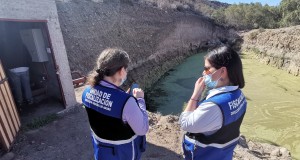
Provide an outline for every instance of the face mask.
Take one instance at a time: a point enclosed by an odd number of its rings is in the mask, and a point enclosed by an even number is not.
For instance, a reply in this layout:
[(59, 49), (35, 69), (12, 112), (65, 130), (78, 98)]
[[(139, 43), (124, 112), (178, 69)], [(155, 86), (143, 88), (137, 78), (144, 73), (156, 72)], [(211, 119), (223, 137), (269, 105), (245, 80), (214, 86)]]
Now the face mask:
[[(122, 85), (123, 85), (127, 78), (127, 73), (124, 79), (121, 79), (120, 87)], [(126, 68), (125, 71), (126, 72), (127, 72)]]
[(120, 86), (123, 85), (124, 81), (125, 82), (127, 78), (127, 75), (125, 78), (121, 80)]
[(216, 87), (220, 78), (222, 77), (220, 76), (221, 77), (216, 80), (217, 81), (212, 81), (212, 76), (216, 71), (214, 73), (210, 74), (204, 76), (204, 82), (207, 87), (207, 88), (212, 89)]

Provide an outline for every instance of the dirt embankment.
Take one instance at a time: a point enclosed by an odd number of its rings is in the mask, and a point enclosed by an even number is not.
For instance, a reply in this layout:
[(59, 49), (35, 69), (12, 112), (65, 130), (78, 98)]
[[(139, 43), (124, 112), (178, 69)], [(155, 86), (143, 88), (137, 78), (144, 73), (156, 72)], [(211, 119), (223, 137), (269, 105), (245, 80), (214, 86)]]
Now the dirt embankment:
[(242, 34), (244, 41), (243, 50), (250, 51), (254, 52), (261, 61), (265, 63), (287, 71), (288, 72), (296, 76), (300, 76), (300, 26), (294, 26), (292, 27), (276, 29), (264, 29), (254, 30)]
[[(150, 127), (149, 131), (147, 135), (147, 141), (149, 146), (150, 146), (147, 152), (145, 152), (143, 159), (148, 160), (160, 159), (163, 160), (179, 160), (183, 159), (182, 156), (183, 153), (181, 143), (184, 132), (180, 128), (178, 121), (178, 116), (171, 115), (163, 116), (159, 114), (155, 113), (149, 113), (149, 119)], [(266, 159), (281, 160), (291, 160), (290, 152), (285, 148), (272, 145), (271, 144), (254, 142), (250, 140), (246, 140), (244, 136), (241, 136), (238, 144), (234, 151), (234, 156), (233, 160), (257, 160)], [(158, 151), (157, 148), (153, 148), (152, 146), (161, 147), (161, 151)]]
[(144, 87), (150, 86), (154, 82), (162, 75), (181, 61), (188, 56), (199, 51), (204, 48), (219, 43), (221, 39), (231, 38), (232, 33), (226, 30), (222, 27), (216, 25), (206, 18), (201, 16), (186, 12), (180, 12), (169, 9), (161, 9), (144, 5), (127, 0), (95, 0), (91, 1), (85, 0), (57, 0), (58, 13), (71, 70), (78, 70), (87, 75), (95, 66), (95, 59), (104, 48), (111, 47), (120, 47), (127, 51), (132, 60), (129, 76), (127, 82), (137, 81)]

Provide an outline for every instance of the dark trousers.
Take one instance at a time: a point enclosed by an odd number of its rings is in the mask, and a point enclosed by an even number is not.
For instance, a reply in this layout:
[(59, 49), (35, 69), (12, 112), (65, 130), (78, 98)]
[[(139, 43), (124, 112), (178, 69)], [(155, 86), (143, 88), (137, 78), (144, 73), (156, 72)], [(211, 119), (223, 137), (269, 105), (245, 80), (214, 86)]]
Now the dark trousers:
[(32, 102), (32, 92), (30, 87), (30, 83), (29, 72), (30, 71), (18, 72), (9, 71), (9, 76), (12, 87), (12, 90), (16, 101), (18, 105), (22, 104), (24, 99), (28, 102)]

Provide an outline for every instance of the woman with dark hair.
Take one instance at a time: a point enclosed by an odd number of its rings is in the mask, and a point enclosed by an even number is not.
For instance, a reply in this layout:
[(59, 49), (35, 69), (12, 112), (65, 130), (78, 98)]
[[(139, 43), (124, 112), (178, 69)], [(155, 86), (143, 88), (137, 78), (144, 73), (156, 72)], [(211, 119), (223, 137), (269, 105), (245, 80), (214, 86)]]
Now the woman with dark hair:
[(127, 68), (130, 61), (128, 54), (123, 50), (112, 48), (108, 48), (101, 53), (97, 61), (97, 68), (95, 73), (89, 77), (91, 86), (88, 86), (84, 91), (82, 97), (83, 104), (87, 113), (90, 125), (94, 150), (94, 158), (97, 160), (118, 160), (122, 159), (139, 160), (141, 156), (141, 152), (145, 152), (145, 146), (146, 142), (145, 135), (147, 132), (149, 127), (148, 120), (148, 116), (144, 99), (144, 92), (139, 88), (135, 88), (133, 91), (133, 96), (127, 93), (119, 87), (123, 84), (127, 76)]
[[(211, 51), (204, 57), (205, 61), (203, 76), (198, 79), (195, 84), (194, 91), (185, 109), (182, 113), (179, 121), (182, 129), (188, 132), (183, 137), (183, 147), (185, 158), (187, 160), (231, 160), (233, 156), (233, 151), (238, 142), (240, 132), (239, 130), (246, 110), (247, 102), (241, 90), (245, 85), (241, 60), (237, 52), (228, 47), (224, 46)], [(207, 96), (199, 102), (200, 97), (206, 87), (209, 91)]]

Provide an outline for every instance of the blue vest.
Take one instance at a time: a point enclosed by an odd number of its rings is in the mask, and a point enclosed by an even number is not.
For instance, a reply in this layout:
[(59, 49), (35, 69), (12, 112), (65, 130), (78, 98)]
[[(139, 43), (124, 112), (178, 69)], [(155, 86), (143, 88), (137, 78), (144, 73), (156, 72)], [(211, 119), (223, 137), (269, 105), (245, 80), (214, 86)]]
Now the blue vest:
[(116, 89), (98, 85), (93, 87), (87, 87), (84, 91), (82, 97), (82, 101), (86, 109), (88, 116), (91, 128), (95, 134), (99, 137), (103, 139), (110, 140), (123, 140), (130, 139), (135, 134), (129, 125), (124, 123), (122, 119), (123, 110), (125, 105), (127, 101), (131, 96), (120, 89)]
[(184, 140), (184, 150), (189, 152), (194, 151), (193, 155), (194, 159), (209, 160), (231, 160), (233, 155), (233, 151), (238, 142), (240, 131), (240, 126), (242, 122), (246, 109), (247, 103), (245, 97), (239, 88), (233, 91), (224, 93), (217, 94), (210, 98), (199, 103), (210, 102), (214, 103), (219, 106), (223, 116), (223, 123), (221, 128), (215, 133), (207, 136), (201, 133), (187, 133)]
[(123, 110), (126, 103), (128, 99), (133, 96), (126, 93), (119, 88), (116, 89), (98, 85), (90, 88), (90, 86), (85, 89), (82, 96), (82, 101), (84, 106), (87, 112), (90, 124), (92, 131), (92, 139), (94, 150), (94, 158), (97, 160), (111, 160), (130, 159), (139, 160), (141, 156), (141, 153), (145, 151), (146, 143), (146, 136), (137, 136), (128, 124), (125, 124), (122, 119)]
[(87, 107), (95, 110), (100, 113), (116, 118), (122, 119), (122, 112), (125, 104), (130, 96), (130, 95), (126, 93), (116, 89), (108, 88), (110, 87), (98, 86), (94, 86), (93, 88), (91, 87), (87, 87), (84, 91), (82, 96), (82, 100), (83, 104)]

